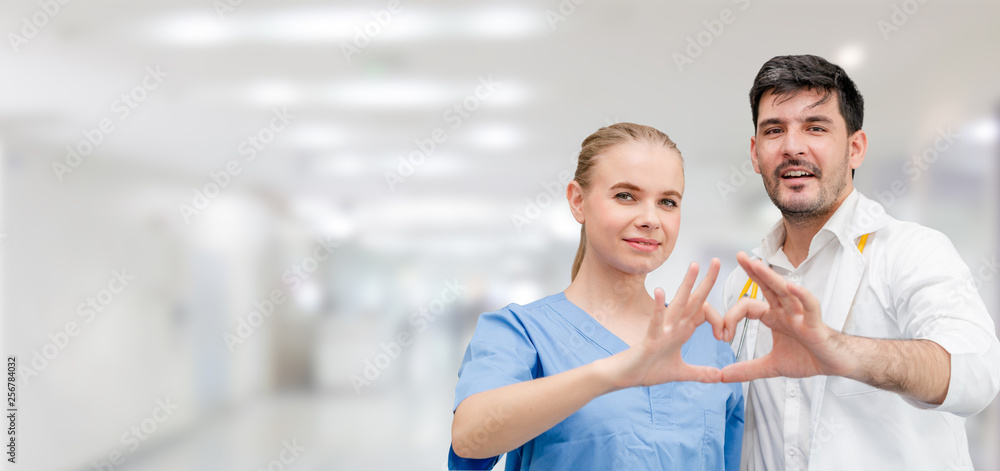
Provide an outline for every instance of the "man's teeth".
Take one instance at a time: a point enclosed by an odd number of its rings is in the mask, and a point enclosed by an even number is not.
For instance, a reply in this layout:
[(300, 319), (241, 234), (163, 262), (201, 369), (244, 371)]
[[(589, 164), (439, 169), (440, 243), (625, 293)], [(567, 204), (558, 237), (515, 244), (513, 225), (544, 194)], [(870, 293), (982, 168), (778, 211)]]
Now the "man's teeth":
[(804, 171), (790, 171), (785, 173), (783, 176), (786, 177), (794, 177), (809, 176), (813, 176), (809, 173)]

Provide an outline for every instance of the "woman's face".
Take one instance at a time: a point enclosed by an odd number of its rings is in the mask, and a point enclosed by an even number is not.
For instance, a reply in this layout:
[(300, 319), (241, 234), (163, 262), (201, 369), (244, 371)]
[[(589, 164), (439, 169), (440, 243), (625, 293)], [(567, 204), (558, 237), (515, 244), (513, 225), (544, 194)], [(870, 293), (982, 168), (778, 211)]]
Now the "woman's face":
[(583, 197), (581, 208), (574, 208), (574, 214), (579, 222), (585, 223), (587, 239), (587, 257), (596, 257), (591, 263), (597, 262), (627, 274), (644, 275), (659, 267), (670, 255), (675, 245), (680, 223), (680, 207), (684, 186), (682, 162), (679, 153), (659, 145), (635, 142), (628, 142), (613, 146), (597, 156), (591, 175), (591, 186)]

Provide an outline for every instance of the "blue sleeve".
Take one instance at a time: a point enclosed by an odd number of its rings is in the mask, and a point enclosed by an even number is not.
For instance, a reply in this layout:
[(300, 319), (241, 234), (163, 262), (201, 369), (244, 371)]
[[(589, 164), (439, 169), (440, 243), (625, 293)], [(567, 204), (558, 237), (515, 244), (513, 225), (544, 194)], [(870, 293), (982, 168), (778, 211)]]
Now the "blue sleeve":
[(508, 308), (498, 311), (485, 313), (480, 316), (475, 333), (467, 349), (460, 369), (453, 411), (465, 399), (474, 394), (537, 378), (538, 355), (525, 327), (515, 313)]
[(448, 469), (456, 471), (487, 470), (491, 470), (499, 460), (499, 456), (486, 459), (473, 459), (463, 458), (456, 455), (453, 448), (449, 448)]
[(727, 401), (727, 414), (724, 449), (725, 467), (726, 471), (739, 471), (740, 467), (741, 456), (744, 426), (745, 400), (742, 390), (742, 383), (732, 383), (731, 386), (734, 386), (734, 391)]
[[(745, 399), (743, 393), (742, 383), (728, 383), (731, 391), (726, 403), (727, 411), (724, 448), (725, 471), (739, 471), (740, 465), (744, 427)], [(722, 368), (735, 362), (735, 355), (727, 342), (718, 342), (720, 364), (717, 367)]]
[[(509, 308), (482, 314), (479, 319), (475, 333), (465, 353), (460, 369), (453, 411), (462, 401), (474, 394), (537, 378), (537, 353), (527, 331), (516, 314)], [(457, 456), (452, 448), (449, 452), (448, 466), (450, 470), (484, 470), (493, 469), (500, 456), (484, 459), (468, 459)]]

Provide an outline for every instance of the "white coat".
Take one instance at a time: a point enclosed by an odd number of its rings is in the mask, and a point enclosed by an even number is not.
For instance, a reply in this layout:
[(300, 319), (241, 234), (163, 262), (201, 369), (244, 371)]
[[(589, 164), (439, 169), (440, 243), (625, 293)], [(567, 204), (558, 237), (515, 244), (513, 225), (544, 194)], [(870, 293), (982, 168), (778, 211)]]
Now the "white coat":
[[(808, 470), (859, 470), (863, 469), (950, 470), (972, 469), (965, 429), (965, 418), (986, 408), (1000, 389), (1000, 346), (993, 323), (976, 289), (976, 280), (947, 237), (932, 229), (888, 217), (882, 206), (854, 191), (823, 228), (835, 232), (839, 243), (832, 243), (823, 250), (836, 250), (826, 293), (813, 293), (820, 301), (824, 321), (831, 327), (853, 335), (887, 339), (928, 339), (936, 342), (951, 354), (951, 377), (945, 402), (938, 406), (922, 403), (843, 377), (818, 376), (808, 379), (813, 382), (809, 413), (811, 440), (808, 458)], [(722, 296), (727, 310), (735, 303), (748, 277), (739, 266), (727, 279)], [(750, 427), (750, 414), (773, 414), (777, 411), (753, 411), (748, 397), (743, 461), (753, 470), (752, 445), (758, 431)], [(760, 321), (749, 321), (743, 352), (736, 352), (740, 360), (755, 357)], [(783, 243), (784, 231), (781, 222), (753, 253), (766, 262), (767, 247)], [(870, 232), (863, 254), (856, 248), (859, 237)], [(744, 322), (738, 324), (733, 349), (737, 348)], [(781, 449), (766, 451), (776, 460), (783, 458)], [(749, 383), (744, 383), (744, 392), (748, 393)], [(985, 271), (980, 267), (980, 284)]]

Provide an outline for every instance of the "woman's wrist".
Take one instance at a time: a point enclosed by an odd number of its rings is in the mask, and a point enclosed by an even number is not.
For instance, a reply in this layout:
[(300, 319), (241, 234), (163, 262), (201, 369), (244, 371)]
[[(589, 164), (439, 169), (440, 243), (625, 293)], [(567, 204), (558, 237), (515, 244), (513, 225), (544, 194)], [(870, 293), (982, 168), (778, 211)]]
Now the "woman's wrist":
[(594, 368), (595, 379), (602, 388), (601, 394), (604, 394), (619, 390), (637, 386), (639, 379), (633, 374), (629, 374), (629, 369), (627, 365), (630, 356), (634, 354), (634, 348), (630, 348), (617, 354), (597, 360), (591, 364)]

